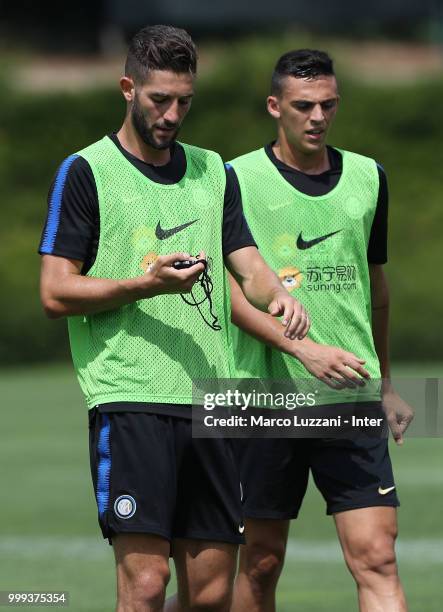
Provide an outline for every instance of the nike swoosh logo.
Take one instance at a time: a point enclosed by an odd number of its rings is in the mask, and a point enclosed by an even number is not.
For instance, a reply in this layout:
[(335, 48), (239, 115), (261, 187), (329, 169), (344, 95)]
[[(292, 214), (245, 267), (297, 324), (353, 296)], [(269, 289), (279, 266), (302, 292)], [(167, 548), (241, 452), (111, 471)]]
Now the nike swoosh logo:
[(394, 490), (395, 488), (395, 486), (391, 486), (393, 487), (389, 487), (385, 489), (384, 489), (380, 487), (378, 489), (378, 493), (381, 495), (385, 495)]
[(271, 203), (268, 205), (269, 210), (274, 211), (284, 207), (289, 206), (294, 203), (291, 201), (284, 201), (285, 200), (282, 201)]
[(170, 229), (162, 229), (159, 221), (156, 227), (155, 232), (156, 237), (160, 240), (166, 239), (183, 230), (198, 221), (198, 219), (194, 220), (186, 223), (175, 227)]
[(343, 230), (337, 230), (337, 231), (315, 238), (311, 240), (304, 240), (302, 237), (301, 231), (298, 237), (296, 244), (297, 248), (301, 250), (305, 250), (310, 248), (314, 246), (332, 236), (338, 233)]

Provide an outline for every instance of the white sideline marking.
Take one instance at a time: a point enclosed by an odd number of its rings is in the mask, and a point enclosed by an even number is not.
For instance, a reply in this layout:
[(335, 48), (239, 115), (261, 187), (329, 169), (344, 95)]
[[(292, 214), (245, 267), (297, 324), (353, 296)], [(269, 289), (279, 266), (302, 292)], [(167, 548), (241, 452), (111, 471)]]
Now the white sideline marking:
[[(87, 561), (113, 559), (112, 549), (105, 540), (98, 540), (93, 537), (31, 536), (8, 536), (0, 538), (0, 555), (5, 559), (14, 559), (34, 560), (48, 558), (81, 559)], [(304, 540), (291, 539), (288, 543), (287, 552), (287, 560), (297, 562), (312, 562), (343, 563), (342, 554), (338, 541), (328, 540), (311, 542)], [(426, 539), (399, 540), (396, 548), (400, 564), (420, 565), (424, 567), (431, 565), (443, 564), (443, 538), (434, 540)]]

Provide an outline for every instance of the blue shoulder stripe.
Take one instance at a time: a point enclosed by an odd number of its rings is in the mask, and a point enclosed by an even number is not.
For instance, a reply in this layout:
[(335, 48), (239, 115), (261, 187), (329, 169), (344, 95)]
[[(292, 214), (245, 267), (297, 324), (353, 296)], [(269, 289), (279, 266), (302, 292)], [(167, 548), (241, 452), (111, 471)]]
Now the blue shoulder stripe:
[(224, 167), (225, 165), (225, 168), (226, 174), (235, 180), (238, 180), (236, 172), (234, 168), (229, 162), (225, 162)]
[(73, 154), (64, 160), (59, 169), (54, 184), (53, 190), (49, 204), (49, 208), (48, 215), (43, 237), (42, 245), (40, 249), (41, 253), (51, 254), (53, 250), (59, 223), (63, 192), (68, 172), (72, 164), (79, 155)]

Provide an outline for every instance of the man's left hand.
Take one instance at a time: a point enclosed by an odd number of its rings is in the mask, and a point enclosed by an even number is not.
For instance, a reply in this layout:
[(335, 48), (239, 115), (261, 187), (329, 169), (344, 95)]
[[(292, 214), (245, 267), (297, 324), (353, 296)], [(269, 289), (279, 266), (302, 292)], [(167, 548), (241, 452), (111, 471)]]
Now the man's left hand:
[(305, 337), (309, 330), (310, 326), (310, 322), (309, 317), (305, 309), (301, 303), (290, 295), (287, 291), (283, 290), (278, 292), (268, 307), (268, 312), (273, 316), (283, 316), (282, 323), (286, 328), (284, 335), (292, 340), (296, 338), (301, 339)]
[(392, 389), (383, 393), (382, 405), (390, 428), (394, 439), (397, 445), (402, 445), (404, 441), (403, 435), (414, 417), (413, 409), (398, 395), (399, 394)]

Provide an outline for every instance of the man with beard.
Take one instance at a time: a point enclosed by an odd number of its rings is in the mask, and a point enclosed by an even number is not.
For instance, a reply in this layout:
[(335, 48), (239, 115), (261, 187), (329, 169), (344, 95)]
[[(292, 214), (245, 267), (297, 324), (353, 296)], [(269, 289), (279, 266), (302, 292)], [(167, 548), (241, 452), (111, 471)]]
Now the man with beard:
[(192, 379), (228, 378), (231, 374), (229, 327), (230, 308), (224, 263), (235, 277), (248, 300), (257, 307), (282, 318), (286, 338), (303, 338), (310, 326), (305, 310), (284, 288), (260, 256), (242, 214), (241, 204), (218, 154), (174, 141), (192, 102), (197, 52), (187, 32), (166, 25), (143, 28), (132, 40), (120, 85), (128, 109), (121, 129), (66, 159), (60, 166), (49, 194), (48, 214), (39, 251), (42, 255), (41, 296), (46, 313), (53, 318), (67, 316), (73, 361), (89, 408), (91, 467), (102, 533), (113, 545), (117, 568), (118, 610), (162, 610), (169, 573), (169, 555), (174, 557), (178, 582), (178, 601), (181, 609), (227, 610), (230, 604), (237, 546), (243, 537), (239, 479), (229, 440), (215, 439), (191, 440)]

